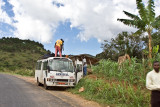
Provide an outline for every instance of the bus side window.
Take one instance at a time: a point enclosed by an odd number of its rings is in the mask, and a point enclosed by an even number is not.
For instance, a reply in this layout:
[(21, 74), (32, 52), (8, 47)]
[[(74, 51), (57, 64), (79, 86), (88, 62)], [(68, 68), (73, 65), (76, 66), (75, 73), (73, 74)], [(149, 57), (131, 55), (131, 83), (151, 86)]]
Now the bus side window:
[(38, 70), (41, 70), (41, 66), (42, 62), (38, 62)]
[(37, 61), (36, 66), (36, 70), (38, 70), (39, 61), (38, 63)]
[(47, 70), (47, 64), (48, 66), (47, 62), (48, 61), (44, 62), (43, 63), (43, 70)]
[(77, 64), (77, 70), (78, 68), (81, 72), (82, 70), (82, 65), (81, 64)]

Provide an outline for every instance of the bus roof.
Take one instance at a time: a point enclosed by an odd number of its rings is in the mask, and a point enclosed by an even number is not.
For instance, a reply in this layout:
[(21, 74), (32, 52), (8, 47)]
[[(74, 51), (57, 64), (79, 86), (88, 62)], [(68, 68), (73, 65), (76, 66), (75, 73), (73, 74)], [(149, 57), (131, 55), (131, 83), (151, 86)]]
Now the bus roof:
[(73, 61), (71, 59), (64, 57), (49, 57), (44, 59), (40, 59), (37, 61), (42, 61), (52, 59), (67, 59), (71, 61)]

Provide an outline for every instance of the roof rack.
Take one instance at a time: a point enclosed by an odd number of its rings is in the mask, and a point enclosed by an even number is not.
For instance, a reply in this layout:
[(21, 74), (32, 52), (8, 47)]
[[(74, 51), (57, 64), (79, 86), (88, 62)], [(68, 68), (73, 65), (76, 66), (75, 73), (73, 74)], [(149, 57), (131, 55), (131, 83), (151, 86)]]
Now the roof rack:
[(42, 59), (46, 59), (50, 57), (54, 57), (54, 55), (52, 54), (45, 54), (40, 58)]

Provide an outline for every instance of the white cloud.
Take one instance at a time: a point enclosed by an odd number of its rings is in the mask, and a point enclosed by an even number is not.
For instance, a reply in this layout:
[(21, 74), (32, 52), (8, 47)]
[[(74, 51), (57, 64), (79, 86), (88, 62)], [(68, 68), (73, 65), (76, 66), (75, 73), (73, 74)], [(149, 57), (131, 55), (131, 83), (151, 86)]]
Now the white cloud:
[(58, 25), (59, 21), (63, 20), (62, 19), (58, 14), (58, 12), (57, 7), (54, 7), (51, 0), (33, 0), (35, 1), (29, 0), (12, 0), (8, 1), (13, 5), (13, 11), (15, 14), (14, 20), (17, 22), (13, 24), (16, 29), (17, 27), (17, 29), (14, 33), (15, 36), (20, 38), (23, 39), (32, 39), (45, 43), (49, 43), (52, 38), (53, 33), (54, 35), (55, 30)]
[(156, 16), (160, 15), (160, 1), (158, 0), (153, 1), (155, 2), (155, 10)]
[(25, 17), (17, 17), (17, 18), (19, 22), (14, 24), (14, 25), (17, 29), (16, 33), (15, 31), (14, 34), (15, 36), (20, 38), (22, 39), (26, 39), (28, 38), (43, 42), (46, 43), (44, 42), (49, 42), (51, 39), (52, 32), (50, 31), (52, 31), (51, 27), (47, 24), (46, 24), (41, 21), (37, 19), (36, 20), (31, 17), (27, 16), (23, 16)]
[(2, 6), (6, 5), (4, 4), (6, 3), (1, 0), (0, 1), (0, 22), (7, 23), (8, 24), (12, 24), (12, 20), (11, 19), (5, 11), (3, 11)]
[[(119, 33), (123, 31), (135, 31), (135, 29), (127, 26), (122, 23), (117, 21), (117, 18), (127, 18), (123, 12), (123, 10), (136, 14), (138, 13), (136, 9), (136, 1), (134, 0), (127, 0), (129, 1), (121, 0), (9, 0), (9, 3), (13, 5), (13, 11), (15, 15), (14, 20), (18, 22), (13, 24), (16, 29), (17, 29), (14, 33), (15, 36), (24, 39), (32, 39), (37, 40), (44, 43), (49, 42), (53, 38), (54, 34), (55, 31), (58, 26), (59, 22), (64, 22), (69, 20), (71, 23), (70, 28), (75, 27), (81, 30), (81, 32), (76, 36), (79, 38), (83, 41), (87, 41), (91, 38), (95, 38), (100, 42), (101, 42), (106, 39), (109, 40), (113, 37), (114, 37)], [(160, 4), (159, 0), (155, 0), (156, 10), (156, 11), (159, 15)], [(64, 5), (59, 7), (53, 4), (53, 1), (55, 3), (60, 3)], [(143, 0), (145, 2), (149, 0)], [(6, 19), (8, 18), (4, 18), (2, 19)], [(1, 9), (0, 12), (2, 11)]]
[[(124, 9), (131, 10), (134, 6), (134, 9), (136, 5), (133, 5), (135, 1), (136, 0), (125, 1), (124, 3), (124, 0), (92, 0), (92, 3), (91, 0), (62, 0), (64, 1), (61, 0), (61, 4), (62, 2), (65, 6), (60, 8), (63, 10), (61, 14), (65, 13), (66, 18), (70, 19), (71, 23), (71, 27), (76, 27), (80, 29), (82, 31), (76, 36), (79, 37), (83, 42), (83, 40), (86, 41), (92, 37), (97, 38), (98, 41), (101, 42), (105, 39), (110, 39), (113, 37), (114, 37), (120, 32), (125, 29), (125, 30), (129, 30), (131, 31), (135, 29), (131, 28), (130, 28), (126, 26), (119, 22), (117, 22), (117, 18), (122, 17), (124, 17), (123, 10)], [(57, 0), (58, 3), (59, 0)], [(132, 10), (134, 12), (133, 9)]]

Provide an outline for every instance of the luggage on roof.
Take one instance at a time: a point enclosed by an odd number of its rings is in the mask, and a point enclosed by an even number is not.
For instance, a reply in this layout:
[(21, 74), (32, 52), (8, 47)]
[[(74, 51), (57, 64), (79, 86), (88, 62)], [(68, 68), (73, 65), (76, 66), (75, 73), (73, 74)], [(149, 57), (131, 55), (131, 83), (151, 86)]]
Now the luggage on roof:
[(45, 59), (50, 57), (54, 57), (54, 54), (45, 54), (40, 58)]

